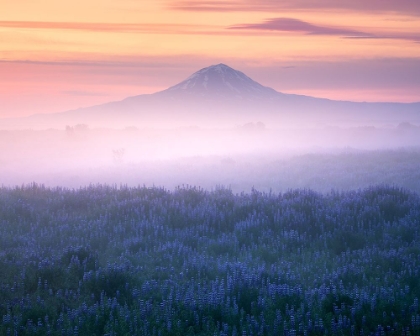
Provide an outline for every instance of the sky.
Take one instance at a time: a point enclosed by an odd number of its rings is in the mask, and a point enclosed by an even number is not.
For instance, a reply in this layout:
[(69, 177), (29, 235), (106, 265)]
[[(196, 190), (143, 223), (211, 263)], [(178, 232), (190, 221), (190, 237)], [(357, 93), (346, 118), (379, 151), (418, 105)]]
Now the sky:
[(156, 92), (178, 83), (199, 69), (213, 64), (224, 63), (243, 72), (260, 83), (282, 92), (353, 101), (383, 101), (420, 102), (420, 0), (261, 0), (257, 2), (249, 0), (153, 0), (71, 0), (0, 0), (0, 117), (18, 117), (41, 113), (53, 113), (122, 99), (129, 96)]

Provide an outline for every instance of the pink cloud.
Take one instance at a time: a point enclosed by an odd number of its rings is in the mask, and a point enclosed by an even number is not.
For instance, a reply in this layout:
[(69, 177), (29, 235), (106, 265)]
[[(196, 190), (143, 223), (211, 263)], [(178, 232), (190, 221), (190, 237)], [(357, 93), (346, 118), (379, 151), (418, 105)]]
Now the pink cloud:
[(263, 30), (277, 31), (292, 32), (299, 32), (308, 34), (319, 35), (337, 35), (341, 36), (362, 37), (372, 37), (372, 35), (362, 32), (345, 28), (335, 27), (322, 26), (314, 25), (310, 23), (296, 19), (290, 18), (275, 18), (273, 19), (268, 19), (262, 23), (250, 24), (246, 24), (238, 25), (230, 27), (230, 29)]
[(324, 26), (316, 25), (307, 22), (292, 18), (273, 18), (260, 23), (248, 23), (232, 26), (225, 30), (218, 30), (217, 27), (182, 24), (138, 24), (116, 23), (92, 23), (70, 22), (53, 22), (31, 21), (0, 21), (0, 28), (44, 29), (63, 30), (75, 30), (91, 32), (133, 33), (164, 34), (212, 35), (218, 35), (222, 36), (231, 35), (258, 35), (264, 31), (274, 31), (297, 32), (313, 35), (333, 35), (351, 38), (383, 38), (400, 39), (416, 41), (420, 41), (420, 33), (393, 33), (385, 35), (369, 33), (341, 27)]
[(381, 12), (389, 12), (402, 13), (412, 15), (420, 15), (420, 2), (417, 0), (360, 0), (320, 0), (316, 1), (312, 0), (287, 0), (283, 1), (273, 0), (261, 0), (257, 2), (249, 0), (227, 0), (223, 1), (199, 0), (178, 0), (169, 3), (169, 7), (176, 10), (195, 11), (275, 11), (280, 11), (285, 9), (304, 10), (350, 10), (366, 12), (368, 11)]
[(135, 33), (139, 32), (152, 33), (171, 33), (175, 34), (190, 31), (199, 26), (196, 25), (180, 24), (147, 24), (125, 23), (97, 23), (75, 22), (55, 22), (33, 21), (0, 21), (0, 28), (7, 28), (40, 29), (72, 30), (77, 30), (95, 32), (104, 32)]
[(250, 30), (271, 31), (290, 32), (294, 32), (312, 35), (321, 35), (340, 36), (348, 38), (359, 38), (382, 39), (399, 39), (416, 41), (420, 41), (420, 33), (416, 34), (417, 33), (397, 33), (381, 34), (369, 33), (344, 27), (315, 25), (308, 22), (292, 18), (274, 18), (272, 19), (268, 19), (261, 23), (256, 23), (242, 24), (229, 27), (229, 29), (236, 30)]

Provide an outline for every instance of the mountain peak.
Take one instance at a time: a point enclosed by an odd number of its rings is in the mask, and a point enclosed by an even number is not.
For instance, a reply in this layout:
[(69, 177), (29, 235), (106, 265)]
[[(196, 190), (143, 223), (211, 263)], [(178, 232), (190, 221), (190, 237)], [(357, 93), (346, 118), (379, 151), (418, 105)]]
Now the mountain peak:
[(220, 63), (202, 69), (196, 72), (182, 82), (163, 91), (167, 94), (176, 95), (184, 95), (210, 98), (223, 98), (228, 99), (233, 98), (245, 100), (254, 100), (262, 98), (266, 98), (277, 94), (275, 90), (261, 85), (250, 78), (243, 73), (228, 66), (222, 63)]
[(232, 72), (237, 71), (232, 68), (222, 63), (218, 63), (220, 64), (213, 65), (203, 69), (201, 70), (212, 71), (221, 72), (234, 71)]

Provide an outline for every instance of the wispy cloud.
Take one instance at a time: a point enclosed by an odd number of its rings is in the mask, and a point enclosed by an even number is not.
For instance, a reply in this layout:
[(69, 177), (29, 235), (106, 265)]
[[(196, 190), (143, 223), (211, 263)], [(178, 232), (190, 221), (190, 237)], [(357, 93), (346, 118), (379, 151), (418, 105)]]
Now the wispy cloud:
[(412, 15), (420, 15), (420, 1), (416, 0), (359, 0), (320, 0), (316, 1), (310, 0), (286, 0), (282, 1), (274, 0), (261, 0), (257, 2), (249, 0), (226, 0), (222, 1), (218, 0), (175, 0), (169, 2), (169, 7), (176, 10), (193, 11), (266, 11), (273, 12), (287, 9), (300, 10), (349, 10), (367, 12), (365, 11), (402, 13)]
[(308, 22), (292, 18), (271, 18), (273, 19), (268, 19), (261, 23), (257, 23), (241, 24), (229, 27), (228, 29), (237, 30), (254, 30), (269, 31), (290, 32), (294, 32), (309, 35), (320, 35), (339, 36), (347, 38), (385, 39), (398, 39), (416, 41), (416, 42), (420, 41), (420, 33), (389, 33), (385, 34), (381, 33), (373, 33), (365, 32), (344, 27), (315, 25)]
[(198, 29), (209, 28), (208, 26), (204, 26), (185, 24), (149, 24), (127, 23), (97, 23), (75, 22), (55, 22), (33, 21), (0, 21), (0, 28), (7, 28), (38, 29), (65, 30), (74, 30), (94, 32), (121, 33), (167, 33), (176, 34), (193, 32)]
[[(43, 66), (89, 68), (102, 68), (101, 71), (105, 68), (110, 68), (113, 73), (116, 72), (111, 69), (118, 68), (122, 69), (127, 68), (127, 72), (132, 72), (132, 68), (142, 69), (146, 69), (152, 73), (157, 69), (161, 70), (170, 71), (174, 69), (194, 69), (201, 66), (203, 67), (211, 63), (216, 63), (222, 61), (219, 59), (214, 59), (210, 57), (194, 54), (160, 55), (121, 56), (112, 55), (106, 60), (100, 59), (88, 60), (96, 55), (88, 55), (87, 59), (83, 59), (83, 53), (79, 57), (72, 60), (56, 60), (52, 61), (32, 60), (0, 59), (0, 64), (7, 64)], [(59, 54), (54, 58), (59, 59)], [(224, 58), (228, 60), (229, 58)]]
[(292, 32), (296, 32), (315, 35), (333, 35), (355, 37), (372, 37), (372, 35), (360, 31), (349, 29), (337, 27), (331, 27), (315, 25), (307, 22), (292, 18), (272, 18), (274, 19), (269, 19), (261, 23), (251, 24), (243, 24), (230, 27), (228, 29), (253, 30), (262, 30), (275, 31)]
[(260, 23), (247, 23), (235, 25), (228, 27), (190, 24), (143, 24), (111, 23), (92, 23), (70, 22), (53, 22), (31, 21), (0, 21), (0, 28), (23, 29), (67, 30), (110, 33), (134, 33), (157, 34), (204, 35), (226, 36), (229, 35), (258, 35), (265, 31), (293, 32), (311, 35), (321, 35), (340, 36), (348, 38), (397, 39), (416, 41), (420, 41), (420, 33), (372, 33), (356, 30), (350, 28), (333, 26), (323, 26), (292, 18), (272, 18)]
[(241, 33), (237, 31), (226, 31), (223, 26), (212, 25), (188, 24), (169, 24), (165, 23), (161, 24), (158, 23), (154, 24), (120, 23), (95, 23), (73, 22), (54, 22), (32, 21), (0, 21), (0, 28), (21, 29), (46, 30), (81, 31), (97, 33), (131, 33), (154, 34), (187, 35), (212, 35), (217, 36), (236, 35)]
[(176, 10), (191, 11), (206, 11), (225, 12), (238, 11), (262, 11), (269, 8), (271, 6), (267, 6), (262, 3), (259, 5), (253, 5), (244, 1), (228, 1), (211, 1), (213, 0), (205, 1), (187, 1), (182, 0), (178, 1), (171, 1), (169, 4), (169, 8)]

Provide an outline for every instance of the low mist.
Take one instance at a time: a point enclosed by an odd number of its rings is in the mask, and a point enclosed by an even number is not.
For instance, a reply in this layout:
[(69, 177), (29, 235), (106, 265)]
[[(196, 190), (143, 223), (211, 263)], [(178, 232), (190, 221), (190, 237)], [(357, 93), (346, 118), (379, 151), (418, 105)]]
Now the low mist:
[(164, 130), (160, 129), (129, 127), (118, 129), (91, 128), (86, 124), (69, 125), (60, 129), (38, 130), (0, 130), (0, 183), (5, 186), (13, 186), (35, 182), (49, 186), (63, 186), (73, 188), (96, 183), (156, 186), (162, 186), (172, 189), (180, 185), (193, 185), (211, 189), (221, 186), (230, 187), (234, 192), (249, 191), (254, 187), (259, 190), (283, 191), (294, 188), (309, 188), (320, 191), (356, 189), (373, 184), (399, 185), (420, 192), (420, 174), (417, 169), (420, 165), (420, 126), (408, 123), (376, 127), (353, 127), (271, 128), (260, 122), (250, 122), (234, 127), (221, 129), (213, 128), (188, 127)]

